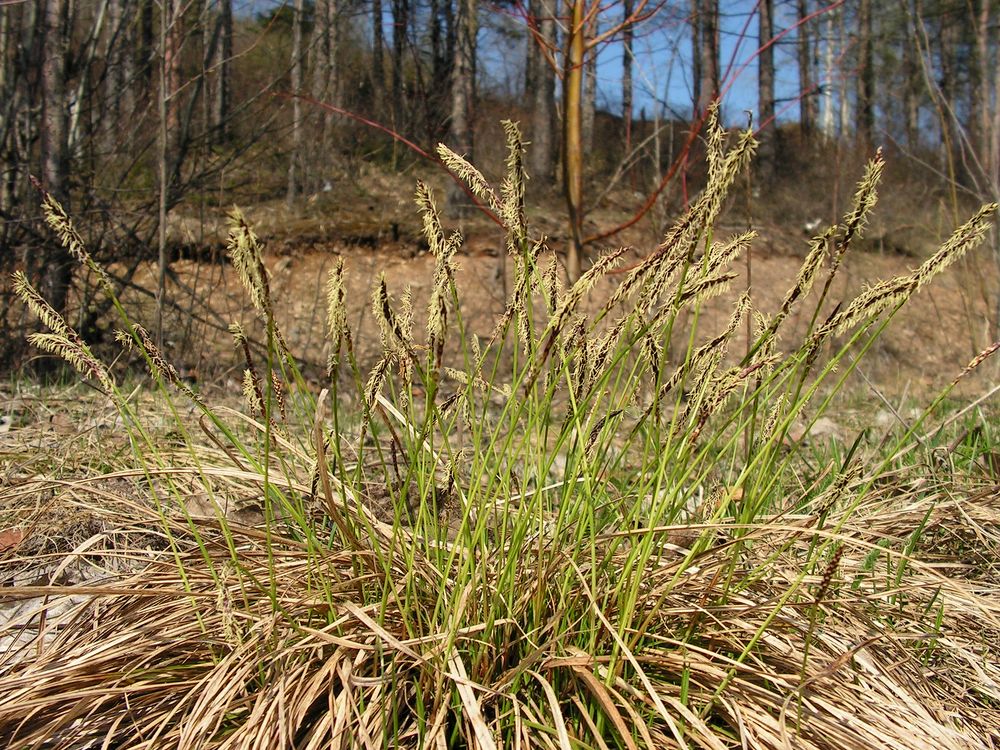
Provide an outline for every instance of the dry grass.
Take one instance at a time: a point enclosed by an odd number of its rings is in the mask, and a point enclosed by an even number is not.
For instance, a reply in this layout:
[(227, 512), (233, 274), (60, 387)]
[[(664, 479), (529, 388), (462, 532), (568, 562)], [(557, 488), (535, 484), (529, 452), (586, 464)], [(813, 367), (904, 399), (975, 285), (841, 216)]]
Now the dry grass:
[[(738, 566), (729, 574), (735, 548), (731, 525), (715, 525), (715, 542), (685, 565), (689, 526), (657, 529), (663, 553), (645, 573), (643, 595), (627, 621), (647, 628), (642, 641), (607, 604), (606, 580), (595, 590), (573, 557), (556, 550), (520, 567), (517, 607), (556, 602), (549, 585), (568, 571), (580, 577), (579, 595), (606, 626), (586, 653), (554, 630), (519, 631), (528, 614), (513, 608), (503, 620), (478, 620), (475, 612), (499, 578), (499, 563), (480, 559), (482, 589), (463, 592), (467, 610), (449, 616), (467, 624), (450, 632), (418, 632), (410, 586), (432, 607), (443, 581), (433, 564), (410, 565), (406, 536), (376, 520), (380, 549), (315, 552), (304, 543), (244, 527), (224, 536), (214, 521), (198, 521), (198, 542), (181, 516), (167, 526), (186, 577), (168, 553), (132, 576), (74, 586), (19, 586), (3, 598), (32, 601), (33, 611), (7, 623), (4, 632), (21, 631), (21, 647), (0, 661), (0, 732), (12, 747), (90, 747), (105, 741), (120, 747), (424, 747), (465, 745), (490, 748), (494, 736), (524, 747), (560, 747), (941, 748), (993, 747), (1000, 739), (1000, 605), (997, 601), (1000, 506), (995, 487), (926, 486), (908, 491), (889, 475), (865, 506), (842, 519), (831, 513), (820, 532), (814, 514), (762, 518), (741, 536)], [(73, 554), (136, 560), (122, 540), (157, 529), (161, 519), (146, 506), (133, 507), (138, 523), (121, 525), (121, 513), (108, 516), (106, 535), (118, 535), (118, 548), (92, 554), (92, 539)], [(928, 515), (924, 539), (951, 538), (951, 543), (914, 551), (902, 584), (891, 586), (908, 538)], [(833, 570), (802, 570), (810, 546), (819, 543), (839, 550)], [(399, 599), (372, 601), (371, 586), (383, 572), (386, 558)], [(590, 718), (596, 704), (608, 723), (596, 728)], [(609, 569), (625, 566), (627, 554), (618, 552)], [(461, 656), (473, 642), (480, 661)], [(724, 576), (732, 574), (728, 595), (720, 598)]]
[[(459, 156), (445, 158), (504, 221), (514, 272), (513, 291), (491, 336), (481, 341), (464, 326), (453, 261), (462, 237), (444, 232), (430, 190), (418, 188), (418, 203), (436, 268), (423, 330), (409, 288), (396, 297), (383, 276), (374, 284), (371, 312), (380, 332), (380, 359), (371, 370), (359, 363), (339, 263), (328, 283), (328, 389), (312, 394), (278, 324), (261, 242), (242, 215), (234, 212), (229, 247), (267, 342), (262, 357), (250, 347), (244, 326), (230, 329), (245, 359), (243, 411), (213, 405), (182, 378), (150, 334), (114, 298), (122, 343), (141, 356), (159, 389), (152, 409), (144, 408), (22, 276), (20, 296), (50, 330), (30, 340), (60, 355), (105, 394), (128, 441), (128, 450), (82, 468), (81, 477), (32, 475), (3, 496), (11, 504), (54, 491), (98, 524), (36, 580), (22, 578), (33, 557), (18, 541), (4, 550), (9, 618), (0, 631), (0, 737), (15, 747), (245, 748), (410, 747), (497, 748), (991, 748), (1000, 740), (1000, 605), (996, 605), (999, 497), (990, 468), (998, 438), (987, 423), (940, 452), (941, 430), (915, 441), (931, 408), (903, 432), (807, 450), (792, 425), (814, 423), (886, 325), (924, 284), (979, 243), (997, 206), (985, 206), (922, 266), (871, 287), (829, 313), (832, 281), (875, 203), (881, 157), (872, 160), (845, 219), (815, 241), (801, 273), (771, 318), (743, 293), (720, 330), (699, 330), (700, 305), (732, 284), (734, 263), (754, 237), (750, 231), (717, 241), (712, 234), (728, 188), (746, 167), (755, 143), (746, 133), (728, 151), (721, 128), (709, 129), (709, 185), (658, 247), (627, 274), (605, 304), (584, 304), (623, 252), (606, 253), (568, 289), (524, 225), (521, 135), (508, 123), (509, 173), (498, 192)], [(77, 258), (102, 278), (64, 212), (48, 200), (48, 220)], [(811, 303), (809, 333), (779, 349), (784, 322)], [(998, 347), (976, 356), (950, 387), (976, 370)], [(683, 326), (689, 337), (683, 352), (669, 344)], [(742, 353), (732, 345), (744, 325), (749, 337)]]

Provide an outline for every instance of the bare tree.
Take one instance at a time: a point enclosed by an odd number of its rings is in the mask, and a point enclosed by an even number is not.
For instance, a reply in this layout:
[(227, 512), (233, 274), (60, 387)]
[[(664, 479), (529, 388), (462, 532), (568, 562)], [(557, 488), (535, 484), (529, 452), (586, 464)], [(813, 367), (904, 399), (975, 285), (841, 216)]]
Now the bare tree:
[[(622, 81), (622, 114), (624, 129), (624, 155), (626, 159), (632, 148), (633, 102), (633, 51), (634, 29), (632, 24), (626, 24), (622, 33), (623, 60)], [(627, 19), (633, 14), (634, 0), (623, 0), (623, 18)]]
[(109, 21), (105, 32), (104, 53), (105, 60), (104, 95), (104, 116), (102, 120), (104, 138), (107, 148), (113, 148), (118, 142), (120, 125), (123, 115), (123, 99), (126, 89), (126, 68), (125, 61), (130, 58), (126, 35), (125, 19), (128, 13), (126, 0), (111, 0), (109, 7)]
[(690, 21), (691, 40), (692, 92), (692, 114), (696, 117), (698, 104), (701, 100), (702, 62), (700, 54), (702, 26), (699, 19), (701, 0), (690, 0), (690, 11), (689, 15)]
[[(1000, 59), (1000, 27), (990, 22), (991, 10), (980, 5), (970, 25), (966, 3), (942, 3), (926, 11), (920, 1), (916, 0), (912, 6), (907, 5), (910, 26), (916, 30), (914, 37), (918, 51), (924, 91), (928, 94), (938, 120), (941, 138), (940, 172), (947, 180), (953, 212), (959, 213), (959, 196), (963, 193), (981, 201), (1000, 202)], [(970, 112), (963, 117), (963, 103), (959, 97), (959, 79), (970, 79), (967, 64), (972, 61), (989, 84), (980, 82), (965, 93), (970, 106), (977, 99), (989, 97), (989, 102), (982, 102), (986, 113)], [(995, 292), (991, 335), (994, 339), (1000, 329), (1000, 292)], [(992, 231), (994, 261), (1000, 268), (1000, 232), (994, 227)], [(977, 49), (970, 60), (969, 47)], [(983, 34), (989, 35), (985, 42), (980, 39)], [(980, 55), (985, 59), (981, 61), (973, 59)]]
[(563, 84), (563, 103), (564, 107), (562, 149), (563, 189), (566, 200), (570, 235), (566, 264), (567, 277), (573, 282), (581, 275), (582, 265), (584, 208), (583, 204), (584, 154), (583, 128), (585, 63), (588, 52), (621, 33), (624, 27), (635, 24), (648, 17), (648, 0), (638, 0), (630, 16), (596, 33), (598, 17), (603, 7), (598, 0), (567, 0), (564, 51), (560, 67)]
[(404, 99), (404, 82), (403, 55), (408, 43), (411, 11), (410, 0), (391, 0), (392, 17), (393, 23), (392, 46), (392, 108), (395, 127), (399, 130), (404, 129), (404, 117), (409, 110)]
[(212, 105), (211, 127), (214, 141), (219, 144), (229, 139), (228, 126), (230, 118), (231, 83), (233, 48), (233, 17), (232, 0), (218, 0), (219, 12), (217, 53), (213, 62), (216, 80)]
[(533, 76), (534, 84), (531, 93), (533, 100), (532, 123), (532, 144), (529, 155), (533, 177), (545, 183), (552, 182), (554, 167), (553, 135), (555, 130), (555, 72), (546, 59), (546, 54), (553, 54), (556, 48), (556, 23), (553, 3), (558, 0), (531, 0), (531, 33), (536, 37), (530, 47), (537, 55), (537, 67)]
[(873, 141), (874, 129), (874, 93), (875, 81), (873, 41), (873, 26), (871, 0), (859, 0), (857, 37), (858, 41), (858, 61), (856, 103), (856, 125), (855, 130), (858, 141), (863, 147), (870, 147)]
[[(919, 94), (921, 87), (920, 76), (921, 72), (918, 60), (919, 55), (912, 43), (902, 43), (901, 48), (902, 66), (903, 120), (906, 143), (911, 150), (917, 146), (919, 139), (918, 123), (919, 117)], [(908, 6), (909, 0), (900, 0), (900, 6), (903, 12), (904, 20), (903, 24), (904, 38), (908, 40), (915, 38), (916, 31), (912, 22), (912, 14), (908, 12)]]
[[(68, 123), (66, 93), (66, 73), (69, 29), (68, 18), (68, 6), (66, 0), (45, 0), (41, 13), (41, 68), (42, 118), (40, 130), (42, 177), (45, 188), (69, 211), (68, 174)], [(71, 260), (60, 244), (52, 243), (45, 250), (42, 286), (46, 297), (55, 310), (62, 312), (65, 308), (71, 277)]]
[(821, 100), (822, 106), (820, 124), (820, 129), (823, 135), (828, 141), (833, 139), (836, 135), (835, 116), (835, 83), (837, 76), (835, 65), (837, 46), (836, 37), (837, 26), (835, 22), (839, 10), (826, 13), (824, 20), (823, 47), (823, 84)]
[(286, 201), (289, 206), (294, 204), (303, 175), (299, 174), (302, 160), (303, 129), (301, 100), (302, 88), (302, 60), (304, 0), (295, 0), (293, 15), (291, 65), (292, 114), (292, 148), (289, 161)]
[(385, 44), (382, 0), (372, 0), (372, 30), (373, 28), (371, 79), (374, 109), (376, 114), (380, 114), (384, 102), (385, 80), (384, 48)]
[[(476, 40), (478, 29), (476, 0), (458, 0), (455, 22), (456, 30), (455, 58), (453, 64), (452, 87), (452, 104), (449, 131), (450, 148), (471, 159), (474, 148), (473, 105), (475, 100)], [(464, 192), (453, 183), (449, 191), (448, 201), (451, 212), (460, 213), (466, 204)]]
[(583, 231), (583, 152), (582, 131), (583, 109), (582, 96), (585, 53), (585, 0), (568, 0), (569, 25), (563, 76), (564, 125), (563, 134), (563, 174), (564, 192), (567, 200), (568, 216), (571, 234), (567, 255), (567, 274), (571, 282), (580, 277), (582, 269)]
[(775, 108), (773, 26), (773, 0), (760, 0), (758, 7), (758, 50), (758, 109), (760, 133), (759, 138), (760, 142), (758, 164), (761, 177), (766, 183), (774, 177), (776, 152), (775, 138), (776, 128), (774, 122)]
[[(342, 24), (338, 22), (339, 9), (337, 0), (317, 0), (314, 7), (314, 22), (310, 54), (312, 78), (311, 95), (316, 101), (340, 106), (340, 75), (338, 56), (342, 33)], [(327, 108), (316, 108), (312, 114), (316, 124), (316, 132), (310, 150), (310, 162), (322, 171), (329, 167), (331, 147), (331, 135), (334, 111)]]
[(695, 0), (697, 10), (694, 22), (697, 26), (698, 47), (695, 53), (698, 61), (697, 67), (700, 74), (697, 89), (698, 95), (695, 101), (695, 111), (699, 116), (707, 112), (710, 104), (718, 98), (720, 81), (719, 58), (719, 7), (718, 0)]
[[(816, 100), (813, 93), (812, 58), (813, 42), (813, 36), (810, 32), (810, 28), (806, 20), (809, 14), (809, 5), (808, 0), (797, 0), (797, 36), (796, 45), (800, 98), (800, 130), (806, 137), (810, 135), (816, 122)], [(770, 14), (773, 27), (773, 4)], [(831, 18), (828, 12), (827, 19)]]
[(596, 115), (597, 69), (598, 47), (594, 46), (589, 49), (586, 58), (584, 69), (584, 82), (582, 104), (582, 110), (581, 139), (584, 152), (592, 152), (594, 145), (594, 134)]
[(179, 89), (180, 47), (180, 0), (162, 0), (160, 7), (159, 91), (158, 104), (159, 121), (157, 158), (158, 174), (158, 278), (156, 296), (156, 334), (158, 342), (162, 345), (163, 335), (163, 315), (166, 294), (167, 248), (166, 224), (171, 202), (171, 162), (179, 134), (176, 96)]

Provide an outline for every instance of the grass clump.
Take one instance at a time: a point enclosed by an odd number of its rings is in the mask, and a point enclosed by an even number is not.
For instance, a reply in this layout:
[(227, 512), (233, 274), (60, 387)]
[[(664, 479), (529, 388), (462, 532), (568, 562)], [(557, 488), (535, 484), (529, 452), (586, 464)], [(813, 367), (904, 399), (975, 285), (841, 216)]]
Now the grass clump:
[[(828, 304), (831, 281), (874, 206), (882, 156), (870, 163), (844, 222), (815, 238), (795, 284), (770, 316), (743, 294), (722, 331), (701, 330), (699, 308), (734, 282), (733, 264), (754, 239), (752, 231), (718, 239), (713, 230), (727, 192), (754, 152), (748, 132), (729, 147), (717, 124), (708, 139), (709, 185), (657, 247), (604, 296), (624, 251), (603, 254), (575, 284), (564, 288), (554, 257), (524, 226), (522, 144), (516, 127), (508, 122), (508, 174), (497, 192), (473, 166), (447, 150), (442, 158), (504, 222), (514, 278), (510, 297), (491, 335), (481, 340), (466, 330), (454, 271), (461, 235), (444, 230), (430, 188), (418, 184), (416, 200), (435, 264), (433, 288), (423, 310), (408, 289), (395, 298), (383, 277), (374, 281), (371, 306), (381, 337), (381, 356), (371, 368), (358, 361), (346, 313), (342, 260), (333, 265), (327, 284), (328, 383), (317, 395), (305, 383), (275, 319), (260, 242), (240, 212), (233, 213), (229, 249), (266, 334), (267, 356), (255, 359), (240, 326), (231, 331), (245, 358), (243, 413), (211, 406), (180, 379), (149, 334), (120, 308), (122, 339), (143, 355), (181, 438), (181, 451), (166, 451), (110, 373), (21, 277), (18, 290), (52, 332), (32, 335), (34, 342), (63, 356), (116, 403), (153, 503), (135, 510), (157, 518), (167, 552), (130, 578), (84, 589), (93, 596), (57, 621), (34, 621), (30, 648), (11, 649), (0, 662), (0, 731), (14, 746), (245, 747), (808, 747), (985, 747), (1000, 725), (1000, 670), (975, 650), (971, 628), (1000, 633), (998, 607), (961, 579), (919, 560), (920, 538), (960, 511), (990, 515), (952, 475), (909, 485), (910, 433), (872, 451), (863, 444), (806, 461), (791, 426), (818, 420), (857, 361), (902, 304), (980, 240), (996, 207), (985, 206), (918, 270), (876, 285), (841, 307)], [(796, 343), (779, 340), (790, 312), (808, 300), (814, 307), (809, 333)], [(260, 524), (240, 525), (226, 515), (226, 497), (235, 492), (257, 499)], [(200, 435), (176, 404), (178, 393), (198, 410)], [(17, 595), (69, 596), (71, 589), (40, 585)], [(208, 499), (209, 517), (190, 511), (194, 494)], [(738, 353), (735, 336), (748, 323), (753, 334)], [(76, 236), (62, 213), (54, 224), (62, 236)], [(954, 691), (946, 716), (932, 707)], [(950, 675), (938, 686), (927, 673)]]

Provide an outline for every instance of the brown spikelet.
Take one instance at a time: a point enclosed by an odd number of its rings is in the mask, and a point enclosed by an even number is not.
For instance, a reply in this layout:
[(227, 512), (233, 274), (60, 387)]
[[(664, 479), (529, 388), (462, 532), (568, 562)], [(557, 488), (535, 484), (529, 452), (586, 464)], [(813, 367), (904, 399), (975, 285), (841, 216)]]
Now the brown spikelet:
[(77, 338), (75, 333), (65, 322), (59, 313), (53, 309), (31, 284), (23, 271), (17, 270), (12, 274), (13, 288), (15, 293), (25, 304), (53, 334), (67, 338)]
[(285, 393), (285, 387), (283, 382), (276, 372), (271, 370), (271, 386), (280, 417), (283, 421), (287, 421), (286, 405), (284, 391)]
[(347, 321), (346, 291), (344, 281), (344, 261), (342, 256), (338, 256), (329, 272), (326, 291), (327, 313), (327, 335), (332, 347), (329, 366), (331, 373), (339, 361), (342, 348), (349, 337)]
[(364, 391), (364, 400), (367, 412), (371, 410), (375, 402), (376, 398), (385, 382), (390, 366), (392, 362), (388, 357), (383, 357), (370, 372)]
[(715, 243), (703, 259), (703, 267), (710, 269), (715, 269), (728, 266), (748, 249), (754, 239), (758, 236), (756, 231), (750, 230), (734, 236), (724, 243)]
[(937, 275), (962, 257), (967, 252), (980, 244), (991, 225), (998, 208), (998, 203), (989, 203), (984, 205), (964, 224), (955, 231), (936, 253), (925, 261), (914, 274), (915, 290), (919, 290)]
[(42, 196), (42, 208), (46, 223), (58, 236), (63, 247), (69, 252), (72, 257), (85, 266), (96, 275), (103, 289), (108, 293), (113, 293), (113, 289), (110, 279), (104, 269), (93, 258), (87, 249), (86, 245), (71, 219), (62, 206), (36, 179), (31, 178), (34, 185), (40, 192)]
[(618, 418), (623, 414), (623, 410), (617, 410), (600, 418), (590, 431), (584, 450), (584, 454), (591, 461), (595, 459), (594, 452), (597, 446), (600, 436), (604, 428), (609, 422)]
[(844, 552), (844, 546), (839, 546), (834, 552), (831, 558), (825, 567), (814, 600), (818, 604), (822, 602), (830, 588)]
[(55, 354), (71, 365), (83, 376), (98, 381), (108, 395), (113, 393), (114, 385), (109, 373), (102, 363), (93, 356), (89, 349), (72, 340), (60, 335), (52, 333), (34, 332), (27, 335), (28, 342), (39, 349)]
[(602, 255), (563, 295), (546, 328), (544, 344), (525, 381), (527, 387), (533, 384), (550, 353), (553, 345), (575, 313), (577, 307), (585, 295), (597, 282), (602, 277), (612, 270), (626, 251), (625, 247)]
[(254, 417), (262, 417), (264, 413), (264, 399), (259, 379), (254, 371), (249, 368), (245, 368), (243, 373), (242, 384), (242, 394), (250, 415)]
[(133, 324), (132, 328), (145, 354), (150, 372), (156, 377), (161, 378), (180, 390), (193, 401), (200, 404), (201, 400), (181, 378), (174, 366), (168, 361), (145, 328), (138, 324)]
[(250, 297), (251, 301), (261, 318), (267, 324), (269, 339), (272, 335), (279, 353), (287, 360), (291, 361), (290, 350), (276, 322), (270, 293), (269, 276), (263, 261), (264, 244), (249, 225), (239, 208), (234, 207), (229, 214), (230, 226), (227, 245), (234, 268)]
[(428, 308), (427, 325), (427, 339), (434, 359), (435, 369), (440, 368), (448, 327), (448, 308), (454, 283), (455, 266), (453, 257), (462, 243), (462, 235), (456, 232), (446, 240), (431, 190), (425, 184), (418, 182), (417, 193), (417, 203), (423, 219), (424, 233), (435, 262), (431, 296)]
[(480, 171), (475, 167), (464, 157), (459, 155), (443, 144), (438, 144), (437, 152), (442, 162), (449, 170), (465, 182), (474, 195), (481, 200), (486, 202), (490, 209), (499, 216), (503, 211), (501, 201)]
[[(667, 233), (662, 243), (629, 273), (603, 308), (606, 313), (632, 295), (639, 295), (642, 314), (651, 309), (660, 295), (667, 289), (668, 281), (685, 262), (693, 259), (696, 249), (708, 234), (708, 229), (714, 225), (724, 200), (734, 181), (745, 169), (757, 144), (751, 133), (745, 132), (740, 135), (736, 145), (727, 152), (723, 150), (724, 132), (718, 122), (716, 112), (709, 116), (708, 133), (710, 160), (710, 177), (708, 185), (687, 211)], [(727, 252), (738, 251), (743, 246), (738, 244), (734, 246), (722, 246)]]
[(542, 289), (548, 311), (551, 315), (555, 311), (558, 299), (563, 292), (561, 276), (558, 271), (558, 260), (556, 254), (552, 252), (542, 274)]
[(398, 317), (392, 307), (391, 300), (384, 272), (381, 272), (372, 294), (372, 311), (379, 325), (380, 337), (384, 354), (395, 360), (407, 352), (409, 343), (407, 335)]
[(852, 207), (840, 225), (841, 233), (833, 251), (829, 270), (820, 299), (826, 298), (846, 252), (854, 239), (862, 235), (869, 216), (878, 201), (877, 189), (884, 167), (884, 160), (880, 148), (873, 159), (868, 162), (865, 172), (858, 184), (852, 203)]
[(592, 361), (591, 365), (594, 379), (599, 379), (604, 373), (606, 367), (610, 364), (611, 356), (617, 349), (631, 321), (630, 316), (623, 315), (605, 335), (601, 337), (593, 348)]
[(843, 254), (843, 250), (850, 245), (854, 238), (861, 235), (878, 200), (877, 188), (880, 184), (885, 164), (881, 148), (879, 148), (874, 156), (868, 163), (864, 174), (859, 182), (852, 203), (852, 208), (843, 220), (843, 233), (838, 245), (838, 249), (834, 259), (834, 264), (838, 263)]
[(784, 415), (785, 406), (788, 399), (788, 394), (782, 393), (775, 398), (768, 411), (767, 417), (761, 435), (761, 441), (766, 444), (772, 441), (775, 437), (778, 426), (780, 421)]
[(507, 254), (516, 254), (520, 245), (527, 239), (527, 229), (524, 208), (525, 184), (523, 139), (517, 124), (510, 120), (504, 120), (502, 124), (507, 140), (508, 153), (506, 161), (506, 173), (501, 188), (501, 204), (500, 217), (507, 231)]
[(998, 340), (977, 354), (950, 383), (950, 388), (956, 385), (969, 374), (976, 369), (985, 361), (1000, 349), (1000, 340)]
[[(267, 400), (264, 387), (264, 382), (256, 365), (246, 336), (242, 328), (237, 322), (229, 326), (229, 332), (233, 335), (235, 344), (241, 348), (245, 364), (242, 385), (243, 397), (251, 415), (262, 418), (266, 414)], [(282, 420), (286, 417), (282, 383), (275, 372), (271, 371), (270, 376), (272, 392), (278, 405)], [(273, 418), (269, 424), (275, 425)]]
[(531, 293), (531, 269), (537, 262), (538, 256), (545, 248), (544, 240), (539, 240), (529, 245), (524, 257), (514, 255), (514, 285), (502, 315), (498, 319), (491, 333), (490, 346), (503, 336), (516, 316), (516, 332), (525, 354), (529, 355), (535, 342), (532, 337), (528, 309)]
[(252, 303), (259, 313), (265, 313), (267, 308), (267, 296), (265, 292), (265, 280), (261, 273), (262, 244), (249, 225), (240, 209), (234, 207), (230, 213), (230, 227), (227, 244), (233, 266), (250, 297)]
[(445, 236), (431, 188), (419, 179), (416, 184), (415, 197), (415, 202), (420, 212), (422, 220), (423, 233), (431, 253), (436, 258), (441, 254), (445, 243)]
[(906, 302), (914, 293), (980, 243), (990, 225), (991, 216), (997, 211), (997, 204), (986, 204), (973, 217), (953, 233), (940, 249), (913, 272), (880, 282), (864, 290), (843, 310), (836, 313), (817, 330), (813, 337), (812, 344), (814, 348), (822, 341), (834, 333), (842, 334), (876, 318), (883, 313)]
[(651, 331), (642, 336), (641, 357), (642, 361), (648, 363), (653, 383), (658, 384), (662, 373), (661, 364), (663, 357), (663, 347), (658, 338)]
[(657, 399), (662, 402), (673, 388), (692, 372), (699, 376), (699, 384), (695, 389), (700, 387), (703, 391), (708, 385), (708, 380), (727, 349), (729, 342), (742, 320), (751, 308), (749, 293), (744, 293), (738, 301), (731, 316), (726, 328), (715, 337), (694, 351), (687, 363), (677, 368), (660, 388)]
[(778, 311), (764, 332), (759, 336), (758, 340), (771, 336), (776, 332), (795, 304), (798, 300), (807, 296), (810, 292), (827, 254), (829, 243), (836, 231), (836, 227), (830, 227), (822, 234), (811, 240), (809, 250), (796, 278), (795, 284), (786, 294)]

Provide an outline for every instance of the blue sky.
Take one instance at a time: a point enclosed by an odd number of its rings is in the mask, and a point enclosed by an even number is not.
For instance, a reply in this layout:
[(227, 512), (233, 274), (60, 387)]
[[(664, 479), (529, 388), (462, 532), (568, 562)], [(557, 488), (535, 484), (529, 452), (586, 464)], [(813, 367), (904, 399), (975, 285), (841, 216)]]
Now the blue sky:
[[(689, 0), (671, 0), (657, 15), (638, 28), (634, 45), (634, 111), (637, 118), (643, 110), (652, 118), (655, 107), (683, 118), (690, 113), (691, 100), (690, 59), (690, 33), (686, 18)], [(721, 71), (729, 69), (732, 82), (723, 99), (723, 113), (728, 124), (745, 124), (747, 109), (757, 110), (756, 62), (751, 58), (757, 47), (756, 0), (721, 0)], [(484, 86), (515, 94), (523, 79), (524, 47), (523, 23), (483, 1), (479, 42), (480, 76)], [(794, 101), (798, 88), (797, 68), (794, 57), (795, 35), (792, 31), (776, 49), (776, 93), (780, 120), (797, 119), (798, 107)], [(598, 75), (598, 108), (620, 113), (623, 44), (613, 41), (600, 49)], [(282, 4), (282, 0), (236, 0), (236, 13), (256, 13)], [(794, 24), (794, 9), (790, 3), (776, 2), (775, 33)], [(609, 24), (621, 11), (620, 5), (610, 5), (606, 15)], [(390, 2), (385, 0), (386, 32), (391, 38)], [(791, 104), (781, 104), (786, 98)]]
[[(688, 1), (684, 0), (678, 9), (664, 8), (658, 16), (637, 28), (633, 51), (634, 114), (639, 117), (644, 107), (649, 118), (657, 106), (683, 118), (689, 115), (691, 106), (691, 59), (690, 28), (687, 22)], [(756, 0), (723, 0), (720, 23), (721, 71), (725, 74), (728, 68), (732, 84), (724, 94), (723, 109), (727, 122), (746, 123), (745, 109), (757, 109), (757, 64), (753, 56), (757, 48)], [(600, 49), (598, 72), (598, 107), (620, 113), (623, 45), (618, 41), (613, 41)], [(798, 72), (794, 56), (794, 31), (776, 46), (776, 98), (791, 101), (782, 119), (798, 118), (798, 106), (793, 101), (798, 91)], [(776, 32), (795, 24), (794, 9), (783, 3), (777, 3), (775, 24)], [(620, 14), (620, 8), (612, 8), (609, 15)]]

